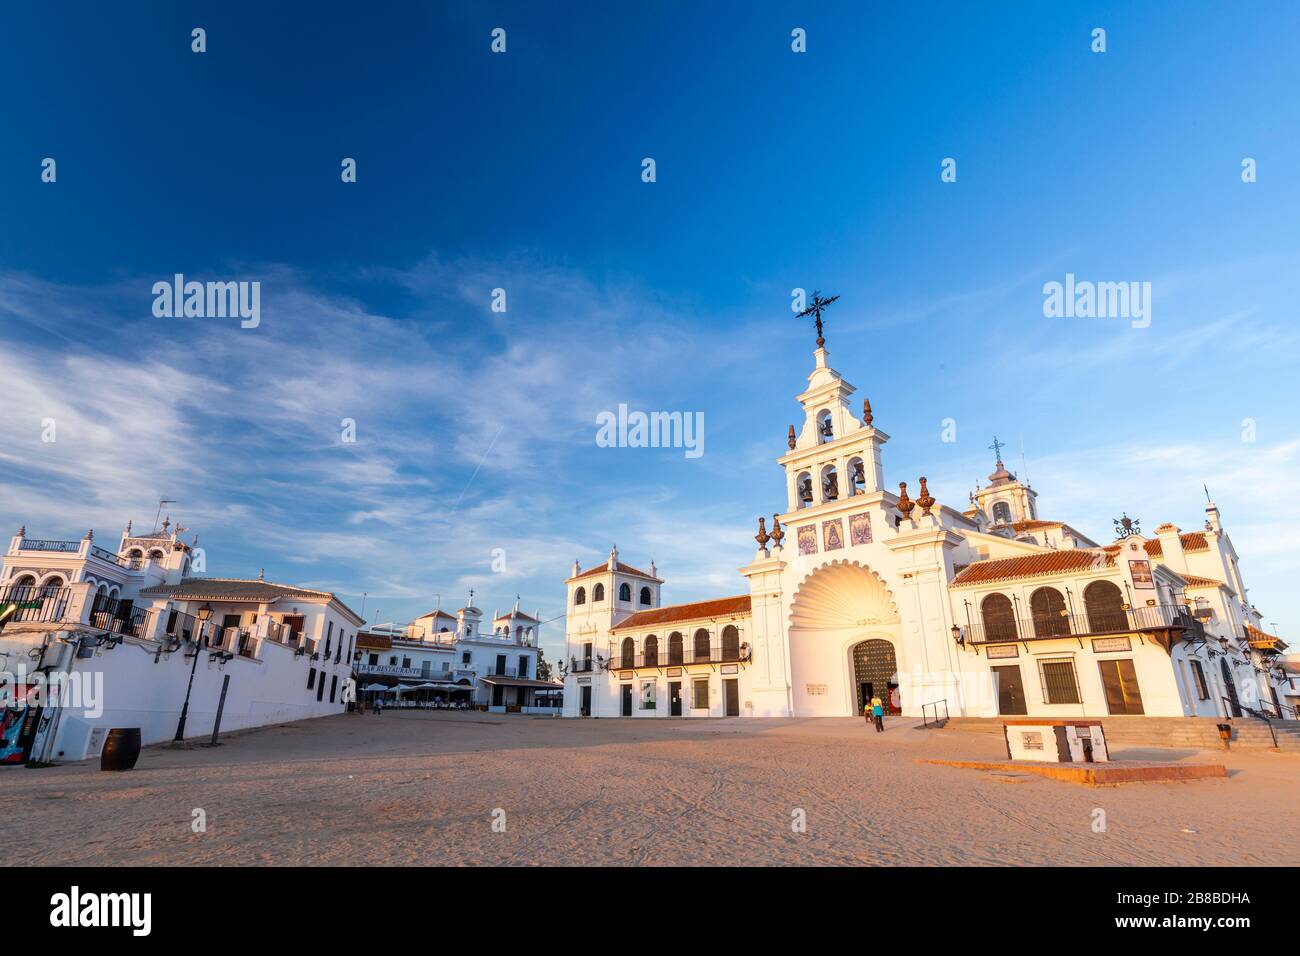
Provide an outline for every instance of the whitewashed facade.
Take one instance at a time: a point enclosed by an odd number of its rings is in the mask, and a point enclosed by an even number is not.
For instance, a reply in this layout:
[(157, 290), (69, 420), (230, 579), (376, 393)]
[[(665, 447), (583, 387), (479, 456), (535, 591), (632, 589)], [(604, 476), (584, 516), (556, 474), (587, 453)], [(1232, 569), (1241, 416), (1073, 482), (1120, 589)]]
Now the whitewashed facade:
[(1068, 525), (1039, 517), (1036, 492), (998, 464), (961, 510), (933, 500), (924, 477), (885, 487), (883, 450), (890, 437), (877, 427), (867, 401), (858, 415), (849, 402), (855, 389), (827, 364), (827, 351), (818, 347), (806, 389), (796, 396), (804, 416), (777, 462), (785, 470), (787, 498), (768, 526), (760, 519), (757, 553), (740, 571), (745, 583), (734, 597), (664, 608), (656, 569), (625, 565), (613, 550), (605, 564), (583, 571), (576, 563), (567, 584), (565, 715), (599, 717), (848, 716), (876, 695), (905, 715), (1098, 717), (1113, 714), (1211, 716), (1256, 711), (1293, 718), (1293, 691), (1277, 656), (1287, 645), (1262, 630), (1260, 613), (1248, 603), (1235, 550), (1212, 501), (1205, 509), (1203, 528), (1187, 533), (1167, 523), (1145, 538), (1129, 523), (1104, 547)]
[(518, 603), (507, 613), (494, 615), (487, 629), (482, 626), (483, 611), (473, 606), (472, 592), (469, 603), (453, 615), (438, 609), (423, 615), (404, 628), (374, 628), (361, 635), (353, 667), (360, 686), (431, 692), (414, 695), (462, 701), (498, 713), (512, 712), (554, 714), (551, 698), (560, 686), (538, 678), (540, 618), (521, 611)]
[[(39, 725), (39, 739), (28, 733), (24, 755), (16, 745), (17, 728), (6, 734), (8, 759), (78, 760), (99, 753), (105, 728), (140, 727), (143, 744), (172, 740), (189, 689), (185, 739), (211, 736), (220, 708), (222, 732), (342, 712), (351, 683), (351, 656), (361, 618), (332, 593), (254, 579), (190, 577), (193, 547), (165, 522), (161, 531), (137, 536), (128, 526), (113, 551), (97, 546), (92, 531), (78, 542), (29, 538), (24, 527), (11, 539), (0, 568), (0, 655), (5, 684), (0, 689), (12, 711), (25, 710)], [(51, 679), (78, 690), (76, 695), (50, 696), (39, 712), (22, 704), (34, 686)], [(212, 613), (201, 635), (196, 613), (206, 606)]]

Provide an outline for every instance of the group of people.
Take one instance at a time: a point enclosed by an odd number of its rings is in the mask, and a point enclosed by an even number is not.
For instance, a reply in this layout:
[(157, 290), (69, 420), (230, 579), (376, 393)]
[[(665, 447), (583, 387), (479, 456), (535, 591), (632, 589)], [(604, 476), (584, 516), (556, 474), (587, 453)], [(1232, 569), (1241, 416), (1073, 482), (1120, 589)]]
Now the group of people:
[[(898, 685), (891, 682), (889, 686), (889, 697), (887, 701), (873, 695), (871, 699), (862, 705), (862, 715), (869, 724), (874, 723), (878, 734), (885, 729), (885, 714), (901, 714), (904, 710), (899, 706), (902, 702), (901, 696), (898, 692)], [(867, 690), (868, 685), (862, 689)]]

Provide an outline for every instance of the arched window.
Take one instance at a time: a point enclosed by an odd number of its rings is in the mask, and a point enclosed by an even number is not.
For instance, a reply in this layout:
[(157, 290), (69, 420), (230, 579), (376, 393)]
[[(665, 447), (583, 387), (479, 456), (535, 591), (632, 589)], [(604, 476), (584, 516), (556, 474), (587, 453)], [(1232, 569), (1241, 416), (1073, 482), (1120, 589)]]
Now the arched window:
[(1011, 512), (1009, 504), (1003, 501), (999, 501), (993, 505), (993, 515), (995, 523), (1011, 523)]
[(605, 599), (605, 590), (603, 584), (598, 583), (593, 587), (592, 597), (593, 603), (600, 602)]
[(990, 594), (981, 603), (981, 610), (986, 640), (991, 642), (1004, 641), (1016, 641), (1018, 637), (1013, 606), (1011, 600), (1004, 594)]
[(865, 473), (863, 460), (859, 457), (852, 457), (847, 464), (847, 494), (851, 496), (863, 493), (865, 485)]
[(833, 501), (838, 500), (840, 496), (838, 471), (834, 465), (827, 465), (821, 471), (822, 501)]
[(18, 577), (13, 581), (11, 586), (14, 588), (20, 588), (24, 590), (12, 595), (16, 598), (35, 588), (36, 583), (36, 579), (33, 575), (25, 574)]
[(150, 559), (161, 561), (164, 557), (164, 553), (159, 549), (152, 549), (148, 555)]
[(657, 636), (652, 634), (646, 637), (643, 650), (644, 662), (645, 666), (650, 667), (658, 666), (658, 640)]
[(633, 668), (636, 666), (635, 657), (635, 643), (633, 637), (628, 637), (622, 640), (621, 651), (620, 667), (627, 668)]
[(652, 594), (651, 589), (647, 586), (641, 588), (639, 598), (641, 605), (645, 605), (647, 606), (652, 604)]
[(619, 601), (630, 603), (632, 599), (631, 586), (625, 582), (620, 585), (618, 595)]
[(819, 442), (824, 443), (831, 441), (835, 438), (831, 413), (829, 410), (823, 410), (818, 414), (817, 421)]
[(143, 559), (143, 551), (139, 548), (133, 548), (128, 551), (128, 558), (135, 560)]
[(710, 661), (710, 646), (709, 642), (710, 636), (706, 629), (702, 628), (695, 631), (693, 642), (693, 662)]
[(674, 632), (669, 635), (668, 654), (668, 665), (681, 665), (684, 661), (683, 636), (680, 632)]
[(811, 475), (807, 472), (801, 472), (796, 479), (796, 486), (797, 508), (804, 508), (813, 505), (813, 487)]
[(41, 588), (41, 595), (44, 597), (53, 597), (57, 595), (58, 590), (64, 587), (64, 579), (58, 576), (52, 576), (45, 581)]
[(585, 588), (580, 587), (575, 590), (574, 601), (575, 605), (582, 605), (586, 603), (586, 595)]
[(1060, 636), (1069, 636), (1070, 630), (1068, 619), (1065, 614), (1066, 606), (1062, 594), (1053, 587), (1042, 587), (1032, 593), (1030, 602), (1035, 636), (1039, 637)]
[(740, 659), (740, 646), (738, 629), (733, 625), (728, 625), (722, 630), (721, 647), (723, 661), (736, 661)]
[(1127, 619), (1123, 606), (1123, 595), (1119, 587), (1109, 581), (1094, 581), (1084, 589), (1084, 600), (1089, 630), (1095, 633), (1106, 633), (1127, 630)]

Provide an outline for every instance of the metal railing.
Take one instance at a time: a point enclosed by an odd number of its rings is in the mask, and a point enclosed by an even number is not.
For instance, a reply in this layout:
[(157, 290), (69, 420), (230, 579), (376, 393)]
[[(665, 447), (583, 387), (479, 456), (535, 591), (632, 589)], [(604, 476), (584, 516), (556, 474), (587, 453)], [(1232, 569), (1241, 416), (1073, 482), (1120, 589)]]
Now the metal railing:
[(0, 589), (0, 628), (11, 623), (49, 623), (62, 620), (68, 605), (71, 592), (67, 587), (55, 588), (32, 585), (12, 585)]
[(113, 598), (98, 594), (93, 603), (88, 622), (90, 626), (114, 634), (120, 634), (140, 638), (147, 636), (149, 619), (152, 612), (145, 608), (135, 606), (132, 599)]
[(591, 673), (594, 668), (594, 658), (570, 658), (571, 665), (569, 669), (569, 673)]
[(1227, 713), (1233, 716), (1247, 716), (1264, 721), (1268, 727), (1273, 743), (1274, 748), (1278, 747), (1277, 735), (1272, 720), (1263, 712), (1245, 705), (1238, 699), (1232, 699), (1226, 696), (1221, 698)]
[(626, 655), (618, 645), (613, 648), (609, 658), (609, 670), (623, 670), (704, 664), (748, 662), (752, 656), (748, 643), (731, 644), (727, 642), (697, 646), (691, 641), (687, 640), (678, 645), (661, 640), (657, 650), (647, 652), (643, 646), (636, 652)]
[(968, 624), (966, 642), (975, 645), (1079, 637), (1102, 636), (1140, 631), (1179, 628), (1190, 632), (1194, 638), (1205, 639), (1204, 626), (1185, 605), (1158, 605), (1154, 607), (1136, 607), (1123, 611), (1097, 611), (1081, 614), (1047, 614), (1024, 618), (1008, 618), (986, 622), (982, 620)]
[(163, 631), (166, 636), (188, 641), (192, 640), (197, 631), (198, 625), (197, 617), (182, 611), (173, 609), (166, 612), (167, 616), (164, 623)]
[[(932, 724), (936, 726), (940, 726), (949, 719), (948, 707), (945, 699), (921, 705), (922, 706), (923, 727), (928, 727)], [(932, 712), (934, 714), (932, 722), (927, 715)], [(940, 707), (942, 710), (942, 717), (940, 717)]]

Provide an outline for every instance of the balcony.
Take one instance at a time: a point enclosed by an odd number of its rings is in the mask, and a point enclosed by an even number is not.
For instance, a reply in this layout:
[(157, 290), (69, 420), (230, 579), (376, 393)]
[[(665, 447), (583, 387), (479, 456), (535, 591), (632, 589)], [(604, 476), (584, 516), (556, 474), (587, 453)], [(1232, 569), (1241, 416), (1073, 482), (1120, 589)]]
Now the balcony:
[(965, 642), (977, 646), (992, 644), (1068, 638), (1078, 639), (1131, 633), (1182, 630), (1187, 639), (1201, 641), (1207, 639), (1204, 627), (1184, 605), (1158, 605), (1153, 607), (1136, 607), (1125, 610), (1095, 611), (1088, 614), (1044, 615), (1028, 619), (1006, 619), (999, 621), (971, 623), (966, 629)]
[(135, 606), (131, 599), (111, 598), (101, 595), (96, 595), (87, 623), (92, 627), (113, 634), (119, 634), (139, 638), (148, 638), (149, 620), (152, 614), (150, 610)]
[(63, 620), (71, 597), (71, 589), (67, 587), (57, 588), (39, 588), (33, 585), (12, 585), (0, 589), (0, 628), (12, 623), (51, 623)]
[(657, 651), (645, 652), (644, 648), (630, 655), (617, 651), (610, 653), (609, 670), (633, 670), (637, 669), (749, 662), (753, 656), (747, 643), (734, 644), (728, 643), (697, 646), (688, 641), (681, 646), (666, 646), (662, 640)]

